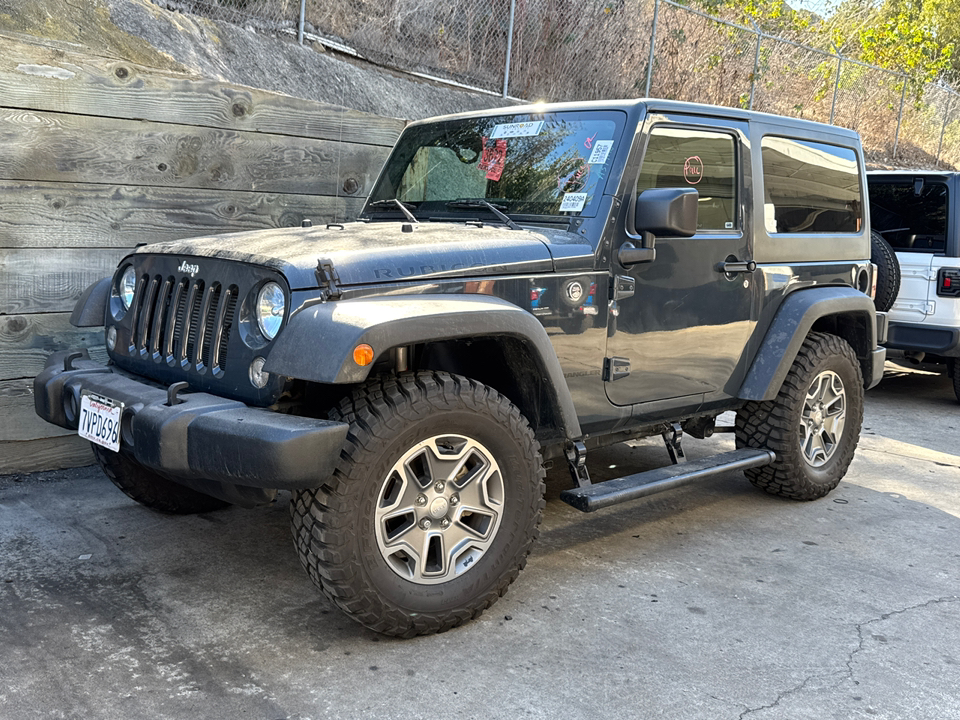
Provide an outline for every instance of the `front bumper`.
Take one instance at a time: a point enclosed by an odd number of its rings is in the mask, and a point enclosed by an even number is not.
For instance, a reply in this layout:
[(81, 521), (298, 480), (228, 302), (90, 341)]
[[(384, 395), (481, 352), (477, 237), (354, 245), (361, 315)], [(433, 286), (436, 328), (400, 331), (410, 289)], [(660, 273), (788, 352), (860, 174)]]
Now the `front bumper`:
[(167, 389), (135, 375), (91, 361), (85, 350), (78, 359), (67, 360), (71, 353), (55, 353), (49, 357), (45, 368), (34, 380), (35, 410), (42, 419), (69, 429), (76, 429), (81, 391), (88, 391), (124, 403), (120, 443), (139, 463), (174, 479), (217, 481), (240, 486), (289, 490), (316, 487), (333, 472), (349, 428), (347, 424), (278, 413), (207, 393), (183, 392), (179, 404), (169, 405)]

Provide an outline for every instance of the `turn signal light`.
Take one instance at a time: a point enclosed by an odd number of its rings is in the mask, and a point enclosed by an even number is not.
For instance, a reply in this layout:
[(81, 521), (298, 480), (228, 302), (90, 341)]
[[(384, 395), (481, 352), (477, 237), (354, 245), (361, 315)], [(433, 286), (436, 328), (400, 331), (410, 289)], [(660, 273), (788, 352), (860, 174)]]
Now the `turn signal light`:
[(353, 358), (356, 364), (362, 367), (369, 365), (373, 362), (374, 356), (374, 349), (369, 345), (364, 343), (356, 346), (353, 352)]

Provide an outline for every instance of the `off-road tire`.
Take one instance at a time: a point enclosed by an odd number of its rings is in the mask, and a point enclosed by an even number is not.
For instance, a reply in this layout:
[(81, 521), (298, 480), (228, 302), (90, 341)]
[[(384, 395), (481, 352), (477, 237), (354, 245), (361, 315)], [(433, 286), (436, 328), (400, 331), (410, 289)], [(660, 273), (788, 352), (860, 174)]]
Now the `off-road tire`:
[[(863, 413), (863, 382), (860, 366), (853, 350), (846, 341), (832, 334), (813, 332), (807, 336), (775, 399), (771, 401), (750, 402), (736, 414), (736, 447), (741, 448), (756, 448), (773, 450), (776, 455), (775, 463), (745, 471), (746, 476), (753, 484), (769, 493), (797, 500), (813, 500), (824, 496), (836, 487), (847, 471), (858, 443)], [(825, 464), (816, 468), (806, 460), (801, 447), (801, 429), (804, 401), (815, 380), (827, 370), (837, 374), (842, 382), (845, 395), (846, 412), (843, 429), (835, 450)]]
[(117, 488), (133, 500), (151, 509), (163, 513), (181, 515), (203, 513), (222, 509), (229, 506), (228, 502), (197, 491), (168, 479), (144, 467), (122, 452), (113, 452), (95, 444), (91, 443), (95, 457), (102, 470)]
[(871, 262), (877, 266), (877, 284), (875, 302), (876, 310), (883, 312), (888, 311), (894, 303), (899, 292), (901, 281), (901, 270), (895, 252), (888, 242), (877, 231), (871, 231)]
[[(404, 637), (443, 632), (477, 617), (501, 597), (523, 567), (538, 533), (544, 505), (544, 473), (539, 446), (529, 424), (514, 404), (492, 388), (461, 376), (434, 372), (385, 377), (369, 381), (330, 413), (330, 418), (349, 423), (350, 429), (334, 474), (319, 488), (294, 492), (291, 503), (293, 539), (301, 561), (314, 583), (349, 616), (377, 632)], [(449, 433), (471, 437), (489, 448), (502, 472), (503, 500), (500, 521), (488, 550), (468, 569), (452, 579), (428, 586), (400, 577), (382, 555), (374, 519), (383, 483), (397, 460), (425, 439)]]

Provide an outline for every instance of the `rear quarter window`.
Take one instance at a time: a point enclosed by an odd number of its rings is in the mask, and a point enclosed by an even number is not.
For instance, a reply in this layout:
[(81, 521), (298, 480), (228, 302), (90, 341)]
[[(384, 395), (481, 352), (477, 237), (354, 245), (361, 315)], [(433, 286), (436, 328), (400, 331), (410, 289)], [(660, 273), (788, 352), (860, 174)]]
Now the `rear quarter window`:
[(859, 164), (856, 152), (851, 148), (798, 139), (770, 136), (765, 136), (761, 142), (764, 202), (764, 226), (769, 234), (858, 233), (863, 226), (863, 207)]

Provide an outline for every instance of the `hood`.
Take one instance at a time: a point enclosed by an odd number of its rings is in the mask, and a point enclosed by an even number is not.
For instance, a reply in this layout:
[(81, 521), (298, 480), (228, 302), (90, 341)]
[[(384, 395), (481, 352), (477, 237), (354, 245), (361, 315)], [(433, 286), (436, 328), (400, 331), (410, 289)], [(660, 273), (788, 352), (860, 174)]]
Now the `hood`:
[(592, 257), (594, 251), (579, 235), (561, 230), (511, 230), (503, 227), (449, 222), (425, 222), (415, 225), (398, 222), (352, 222), (341, 227), (281, 228), (151, 244), (138, 249), (137, 253), (159, 253), (190, 257), (227, 259), (271, 268), (283, 273), (293, 290), (317, 287), (317, 261), (332, 262), (342, 287), (448, 277), (541, 273), (556, 270), (557, 260), (564, 266), (577, 257)]

